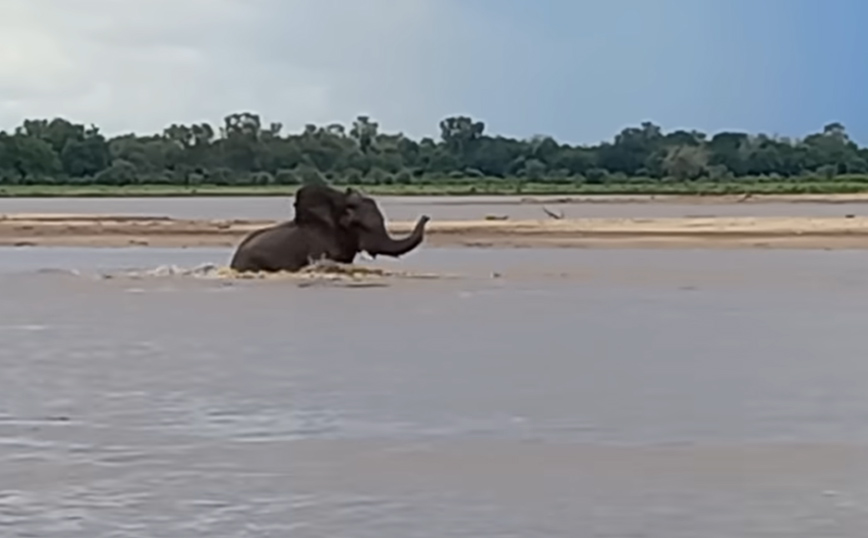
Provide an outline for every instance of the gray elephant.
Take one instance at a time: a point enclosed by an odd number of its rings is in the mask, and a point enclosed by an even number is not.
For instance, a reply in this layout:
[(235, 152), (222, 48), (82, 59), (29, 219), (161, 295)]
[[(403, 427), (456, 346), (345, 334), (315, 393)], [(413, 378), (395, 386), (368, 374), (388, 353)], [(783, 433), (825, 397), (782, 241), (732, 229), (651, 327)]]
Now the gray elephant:
[(383, 255), (394, 257), (405, 255), (420, 245), (424, 237), (425, 226), (430, 219), (427, 215), (419, 218), (412, 232), (406, 238), (398, 239), (391, 238), (386, 228), (384, 216), (374, 200), (351, 188), (341, 191), (327, 185), (313, 184), (302, 186), (296, 193), (294, 204), (295, 216), (292, 220), (251, 232), (239, 244), (229, 266), (238, 272), (253, 271), (297, 271), (321, 258), (343, 263), (352, 263), (359, 252), (364, 251), (372, 256)]

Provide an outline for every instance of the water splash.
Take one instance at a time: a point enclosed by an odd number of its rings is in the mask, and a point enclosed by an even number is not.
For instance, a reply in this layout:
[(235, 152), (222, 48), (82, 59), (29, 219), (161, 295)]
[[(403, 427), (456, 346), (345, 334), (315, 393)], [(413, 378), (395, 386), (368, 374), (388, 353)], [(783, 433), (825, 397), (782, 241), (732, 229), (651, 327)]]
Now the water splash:
[[(238, 272), (226, 266), (222, 266), (212, 263), (206, 263), (190, 268), (181, 267), (176, 265), (163, 265), (152, 269), (121, 272), (122, 277), (137, 279), (154, 278), (181, 277), (228, 280), (247, 280), (256, 279), (300, 281), (301, 286), (324, 282), (341, 282), (360, 286), (385, 285), (385, 279), (435, 279), (448, 278), (449, 275), (404, 271), (399, 271), (376, 267), (347, 264), (324, 260), (312, 264), (296, 272)], [(103, 278), (116, 278), (117, 274), (102, 274)]]

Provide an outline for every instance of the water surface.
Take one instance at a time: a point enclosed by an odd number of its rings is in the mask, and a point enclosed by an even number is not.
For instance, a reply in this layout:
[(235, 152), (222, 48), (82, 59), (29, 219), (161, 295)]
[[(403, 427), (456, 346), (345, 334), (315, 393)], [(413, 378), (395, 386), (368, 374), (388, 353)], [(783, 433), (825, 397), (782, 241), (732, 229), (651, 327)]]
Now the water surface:
[[(300, 287), (293, 281), (227, 281), (187, 278), (99, 278), (99, 274), (170, 264), (187, 266), (228, 260), (229, 250), (71, 249), (0, 249), (0, 368), (0, 526), (3, 536), (137, 536), (208, 537), (276, 536), (383, 537), (770, 537), (863, 536), (868, 524), (868, 374), (864, 341), (868, 304), (868, 253), (857, 251), (649, 251), (424, 249), (400, 261), (377, 261), (375, 265), (455, 275), (441, 280), (395, 280), (383, 288)], [(79, 269), (78, 277), (57, 269)]]
[[(0, 213), (42, 213), (46, 212), (104, 214), (161, 215), (179, 218), (247, 218), (282, 219), (292, 216), (292, 197), (244, 197), (92, 198), (0, 198)], [(830, 203), (755, 203), (696, 204), (606, 202), (608, 203), (581, 203), (547, 204), (550, 209), (563, 213), (568, 218), (637, 218), (709, 216), (725, 217), (744, 216), (819, 216), (842, 217), (849, 214), (858, 215), (868, 214), (866, 202)], [(466, 220), (481, 219), (488, 215), (508, 216), (513, 219), (547, 218), (539, 204), (517, 204), (521, 197), (508, 196), (498, 197), (419, 197), (375, 196), (389, 220), (414, 220), (423, 213), (440, 220)]]

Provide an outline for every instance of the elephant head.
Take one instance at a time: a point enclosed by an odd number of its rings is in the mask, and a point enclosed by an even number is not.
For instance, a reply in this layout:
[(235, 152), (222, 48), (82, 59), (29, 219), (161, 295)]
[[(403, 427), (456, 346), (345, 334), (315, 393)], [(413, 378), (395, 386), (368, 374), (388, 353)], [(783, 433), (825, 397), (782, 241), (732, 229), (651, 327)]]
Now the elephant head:
[(347, 188), (345, 192), (345, 212), (339, 220), (339, 225), (350, 228), (356, 232), (359, 243), (359, 248), (372, 256), (383, 255), (394, 257), (399, 257), (418, 247), (424, 239), (424, 228), (430, 219), (426, 214), (419, 218), (412, 232), (404, 238), (398, 239), (392, 238), (387, 231), (383, 214), (374, 200), (351, 188)]
[(308, 184), (302, 186), (296, 191), (294, 203), (295, 216), (294, 220), (297, 225), (304, 226), (314, 225), (334, 230), (343, 224), (345, 227), (348, 223), (347, 216), (347, 195), (324, 184)]

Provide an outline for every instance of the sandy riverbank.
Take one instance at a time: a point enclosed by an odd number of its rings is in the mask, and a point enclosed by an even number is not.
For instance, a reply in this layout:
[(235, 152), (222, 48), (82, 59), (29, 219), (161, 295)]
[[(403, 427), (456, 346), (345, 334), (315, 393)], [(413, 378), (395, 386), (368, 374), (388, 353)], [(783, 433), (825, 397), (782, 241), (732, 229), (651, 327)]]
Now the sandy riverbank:
[(433, 205), (485, 205), (489, 203), (499, 205), (513, 205), (536, 204), (546, 205), (563, 204), (634, 204), (703, 205), (751, 204), (757, 205), (768, 204), (868, 204), (868, 193), (835, 193), (831, 194), (733, 194), (711, 195), (689, 195), (673, 194), (641, 195), (637, 194), (557, 195), (546, 194), (534, 195), (480, 195), (456, 197), (449, 197), (442, 200), (435, 196), (425, 198), (426, 203)]
[[(432, 246), (618, 248), (635, 247), (672, 248), (868, 248), (868, 217), (837, 218), (802, 218), (758, 217), (708, 218), (617, 219), (613, 218), (503, 221), (430, 221), (425, 244)], [(272, 220), (189, 220), (160, 217), (54, 214), (10, 214), (0, 216), (0, 246), (77, 246), (100, 247), (142, 246), (163, 247), (232, 247), (249, 231), (272, 224)], [(394, 234), (410, 232), (413, 222), (393, 222), (389, 227)]]

